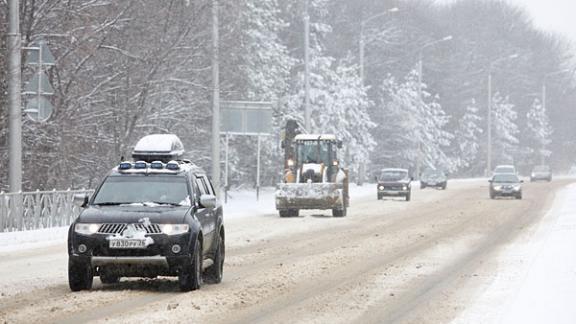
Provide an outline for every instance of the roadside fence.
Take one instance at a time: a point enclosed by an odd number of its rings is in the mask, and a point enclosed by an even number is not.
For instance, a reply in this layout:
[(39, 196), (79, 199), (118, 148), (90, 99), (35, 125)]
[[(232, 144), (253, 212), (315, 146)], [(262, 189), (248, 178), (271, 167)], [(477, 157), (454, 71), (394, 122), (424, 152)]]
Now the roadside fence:
[(55, 190), (51, 191), (43, 191), (12, 193), (0, 193), (0, 232), (5, 232), (20, 231), (63, 226), (69, 225), (79, 215), (81, 207), (74, 204), (74, 195), (79, 194), (85, 194), (89, 195), (93, 194), (94, 190), (74, 190), (58, 191)]

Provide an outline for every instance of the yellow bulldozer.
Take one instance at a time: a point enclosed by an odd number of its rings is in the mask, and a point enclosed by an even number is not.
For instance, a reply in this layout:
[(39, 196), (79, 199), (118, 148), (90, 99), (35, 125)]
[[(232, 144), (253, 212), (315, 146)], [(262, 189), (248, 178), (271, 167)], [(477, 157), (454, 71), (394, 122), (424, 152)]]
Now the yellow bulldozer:
[(349, 205), (349, 190), (348, 171), (341, 167), (338, 157), (338, 150), (342, 148), (342, 143), (335, 135), (327, 134), (297, 134), (297, 124), (293, 121), (288, 121), (282, 144), (285, 152), (283, 181), (277, 185), (275, 197), (276, 207), (281, 217), (293, 217), (298, 216), (301, 209), (317, 209), (322, 210), (331, 209), (333, 217), (341, 217), (346, 216), (346, 212)]

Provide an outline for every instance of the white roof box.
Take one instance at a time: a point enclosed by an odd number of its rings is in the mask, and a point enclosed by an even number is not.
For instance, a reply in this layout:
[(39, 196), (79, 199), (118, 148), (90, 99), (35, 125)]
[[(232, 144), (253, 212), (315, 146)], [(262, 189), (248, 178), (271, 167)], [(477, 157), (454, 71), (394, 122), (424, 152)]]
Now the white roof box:
[(145, 136), (139, 140), (134, 148), (132, 155), (134, 160), (142, 160), (147, 162), (160, 161), (166, 163), (172, 160), (180, 160), (184, 152), (183, 144), (175, 134), (154, 134)]

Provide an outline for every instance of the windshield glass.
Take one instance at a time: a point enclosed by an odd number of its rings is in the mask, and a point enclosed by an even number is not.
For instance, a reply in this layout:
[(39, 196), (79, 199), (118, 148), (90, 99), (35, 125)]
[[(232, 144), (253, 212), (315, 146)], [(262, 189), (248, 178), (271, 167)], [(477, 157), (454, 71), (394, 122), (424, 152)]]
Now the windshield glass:
[(407, 176), (407, 172), (402, 170), (384, 170), (386, 171), (382, 171), (380, 178), (381, 181), (398, 181), (406, 178)]
[(186, 182), (186, 178), (181, 176), (124, 176), (109, 176), (105, 181), (96, 195), (93, 203), (97, 205), (140, 204), (161, 204), (190, 206), (190, 202), (188, 188)]
[(319, 163), (330, 164), (330, 157), (329, 150), (331, 146), (329, 142), (323, 141), (312, 140), (308, 141), (304, 141), (298, 142), (297, 147), (297, 156), (298, 160), (302, 163)]
[(427, 169), (429, 170), (425, 170), (422, 176), (425, 177), (443, 177), (444, 175), (442, 171), (438, 170)]
[(549, 171), (549, 167), (547, 166), (536, 166), (534, 169), (534, 171), (539, 172), (545, 172)]
[(515, 173), (515, 171), (514, 167), (508, 166), (501, 166), (503, 167), (498, 167), (495, 169), (495, 173)]
[(498, 174), (500, 175), (495, 175), (493, 179), (494, 182), (505, 183), (517, 183), (519, 182), (519, 178), (516, 175), (512, 174)]

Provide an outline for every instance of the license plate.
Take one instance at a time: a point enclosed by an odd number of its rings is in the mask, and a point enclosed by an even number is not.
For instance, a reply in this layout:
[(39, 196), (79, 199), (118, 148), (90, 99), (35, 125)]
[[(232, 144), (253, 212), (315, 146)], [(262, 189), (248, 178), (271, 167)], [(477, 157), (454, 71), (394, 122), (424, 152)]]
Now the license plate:
[(120, 240), (110, 240), (109, 243), (109, 247), (113, 249), (139, 249), (146, 248), (146, 243), (144, 239), (122, 239)]

